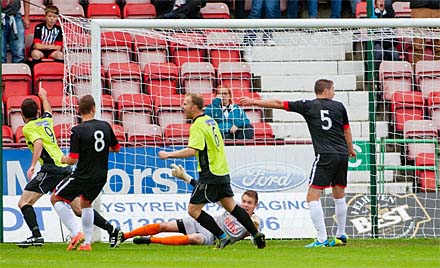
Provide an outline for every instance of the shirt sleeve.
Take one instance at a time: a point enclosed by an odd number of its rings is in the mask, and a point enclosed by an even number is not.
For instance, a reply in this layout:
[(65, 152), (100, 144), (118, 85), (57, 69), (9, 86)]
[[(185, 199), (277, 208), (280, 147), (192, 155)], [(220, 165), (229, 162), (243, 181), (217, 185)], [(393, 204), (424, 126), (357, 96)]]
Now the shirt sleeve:
[(78, 159), (79, 158), (80, 146), (80, 140), (79, 135), (74, 127), (71, 131), (70, 144), (70, 151), (69, 156), (74, 159)]
[(197, 125), (193, 124), (190, 128), (190, 136), (189, 138), (188, 147), (195, 149), (200, 151), (204, 149), (205, 145), (205, 137), (204, 137), (202, 129), (200, 129)]

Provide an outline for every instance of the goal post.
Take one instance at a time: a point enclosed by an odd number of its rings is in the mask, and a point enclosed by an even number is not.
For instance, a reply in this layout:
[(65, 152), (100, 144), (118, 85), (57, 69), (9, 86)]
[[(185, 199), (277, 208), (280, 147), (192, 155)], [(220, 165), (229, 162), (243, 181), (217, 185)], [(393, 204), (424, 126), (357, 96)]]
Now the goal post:
[[(336, 99), (346, 105), (358, 157), (349, 163), (347, 196), (348, 210), (347, 228), (349, 235), (357, 238), (440, 237), (439, 219), (434, 212), (439, 207), (438, 146), (440, 87), (440, 69), (435, 54), (440, 38), (439, 19), (353, 19), (203, 20), (90, 20), (62, 17), (62, 26), (65, 33), (65, 95), (77, 98), (86, 93), (94, 95), (98, 117), (110, 122), (116, 131), (121, 131), (122, 154), (111, 156), (108, 183), (100, 200), (107, 205), (113, 203), (112, 194), (127, 194), (122, 203), (128, 204), (133, 199), (159, 200), (161, 211), (149, 210), (155, 216), (147, 219), (137, 210), (122, 220), (123, 215), (114, 216), (114, 222), (125, 228), (134, 228), (143, 223), (165, 220), (173, 217), (165, 209), (166, 200), (179, 200), (174, 206), (183, 208), (191, 187), (172, 177), (169, 165), (174, 161), (162, 161), (157, 156), (157, 151), (180, 148), (186, 145), (189, 123), (180, 109), (185, 92), (201, 93), (205, 100), (205, 107), (214, 101), (218, 87), (230, 87), (234, 103), (239, 96), (288, 100), (314, 99), (313, 84), (317, 79), (326, 78), (335, 81)], [(260, 207), (256, 212), (263, 214), (263, 227), (270, 238), (305, 238), (313, 235), (313, 229), (306, 227), (310, 222), (304, 200), (309, 172), (314, 158), (313, 149), (305, 121), (297, 114), (276, 110), (242, 106), (253, 128), (254, 138), (247, 140), (225, 140), (233, 187), (237, 195), (247, 189), (257, 190), (261, 195)], [(330, 192), (326, 191), (322, 200), (329, 234), (335, 232), (334, 205)], [(421, 62), (414, 62), (416, 40), (426, 40)], [(195, 158), (175, 161), (185, 166), (191, 175), (197, 176)], [(379, 53), (376, 46), (392, 42), (394, 51)], [(292, 222), (304, 230), (290, 230), (287, 222)], [(72, 125), (79, 121), (73, 117)]]

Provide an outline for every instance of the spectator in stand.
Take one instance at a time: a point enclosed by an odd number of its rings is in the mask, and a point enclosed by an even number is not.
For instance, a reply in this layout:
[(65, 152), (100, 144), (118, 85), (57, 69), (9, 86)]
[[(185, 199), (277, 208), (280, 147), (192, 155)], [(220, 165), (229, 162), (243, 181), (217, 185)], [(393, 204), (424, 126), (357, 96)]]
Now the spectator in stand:
[(158, 16), (158, 18), (163, 19), (202, 19), (202, 16), (200, 10), (202, 8), (206, 5), (206, 0), (175, 0), (172, 9), (168, 12), (160, 16)]
[[(411, 16), (413, 18), (440, 18), (440, 0), (410, 0)], [(416, 64), (418, 61), (423, 60), (423, 55), (425, 54), (425, 50), (426, 44), (425, 39), (421, 38), (414, 38), (413, 45), (413, 64)], [(440, 60), (440, 39), (433, 39), (433, 51), (434, 55), (433, 60)]]
[[(382, 30), (379, 34), (385, 36), (374, 43), (375, 70), (378, 71), (380, 64), (383, 60), (391, 61), (395, 61), (399, 60), (399, 55), (398, 51), (394, 45), (394, 40), (388, 37), (391, 33), (384, 32), (387, 30)], [(387, 4), (385, 0), (375, 0), (375, 6), (374, 13), (377, 18), (394, 18), (395, 14), (393, 9), (391, 3)]]
[[(252, 3), (251, 11), (248, 18), (251, 19), (259, 19), (263, 18), (264, 13), (264, 18), (271, 19), (277, 19), (281, 18), (280, 1), (268, 0), (253, 0)], [(245, 35), (244, 42), (245, 46), (253, 46), (256, 39), (256, 30), (248, 30)], [(274, 45), (272, 38), (272, 31), (263, 31), (263, 39), (264, 43), (270, 45)]]
[(55, 6), (50, 5), (45, 8), (45, 21), (35, 26), (33, 43), (31, 51), (31, 56), (33, 60), (37, 61), (43, 58), (49, 58), (61, 61), (64, 59), (64, 55), (62, 51), (63, 43), (63, 35), (61, 27), (56, 24), (59, 14), (59, 9)]
[(234, 15), (235, 19), (244, 19), (245, 17), (245, 0), (235, 0)]
[(30, 24), (29, 14), (30, 6), (30, 1), (23, 0), (24, 12), (24, 18), (20, 12), (21, 5), (20, 0), (2, 0), (2, 63), (7, 63), (7, 46), (9, 45), (11, 51), (12, 57), (12, 63), (19, 63), (24, 62), (24, 52), (25, 28), (29, 28)]
[(352, 17), (355, 18), (356, 16), (356, 9), (357, 3), (361, 2), (363, 0), (350, 0), (351, 9)]
[[(298, 18), (299, 16), (299, 1), (301, 0), (288, 0), (287, 3), (287, 17), (290, 18)], [(341, 14), (342, 0), (331, 0), (331, 14), (330, 18), (340, 18)], [(318, 16), (318, 7), (319, 1), (317, 0), (308, 0), (308, 12), (309, 18), (317, 18)]]
[(254, 134), (253, 128), (250, 122), (242, 108), (237, 104), (233, 104), (232, 99), (232, 94), (230, 88), (224, 87), (219, 87), (217, 90), (217, 97), (213, 100), (211, 104), (207, 106), (205, 110), (205, 114), (213, 118), (217, 122), (224, 139), (252, 139)]

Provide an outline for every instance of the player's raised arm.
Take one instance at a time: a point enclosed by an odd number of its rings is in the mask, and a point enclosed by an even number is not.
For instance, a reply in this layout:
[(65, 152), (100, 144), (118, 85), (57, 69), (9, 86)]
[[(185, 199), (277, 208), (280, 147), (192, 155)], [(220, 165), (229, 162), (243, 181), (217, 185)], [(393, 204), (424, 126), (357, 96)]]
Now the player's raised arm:
[(284, 109), (284, 102), (280, 100), (274, 99), (266, 100), (262, 100), (252, 99), (248, 97), (240, 97), (239, 100), (241, 105), (246, 106), (254, 105), (257, 106), (267, 108)]
[(47, 91), (43, 88), (41, 87), (41, 83), (40, 86), (38, 94), (41, 100), (43, 107), (43, 112), (47, 112), (51, 114), (52, 114), (52, 111), (51, 106), (47, 98)]

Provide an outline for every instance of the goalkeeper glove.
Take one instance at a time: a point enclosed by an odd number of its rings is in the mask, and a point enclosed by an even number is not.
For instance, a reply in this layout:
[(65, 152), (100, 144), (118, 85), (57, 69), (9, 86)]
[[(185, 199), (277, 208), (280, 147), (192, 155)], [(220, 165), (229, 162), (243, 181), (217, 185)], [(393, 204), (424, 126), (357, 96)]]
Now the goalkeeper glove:
[(260, 221), (261, 221), (260, 217), (255, 214), (254, 213), (251, 217), (251, 219), (257, 230), (260, 230)]
[(193, 177), (186, 173), (186, 171), (182, 165), (171, 164), (172, 171), (172, 175), (179, 178), (183, 180), (187, 183), (189, 184), (193, 178)]

